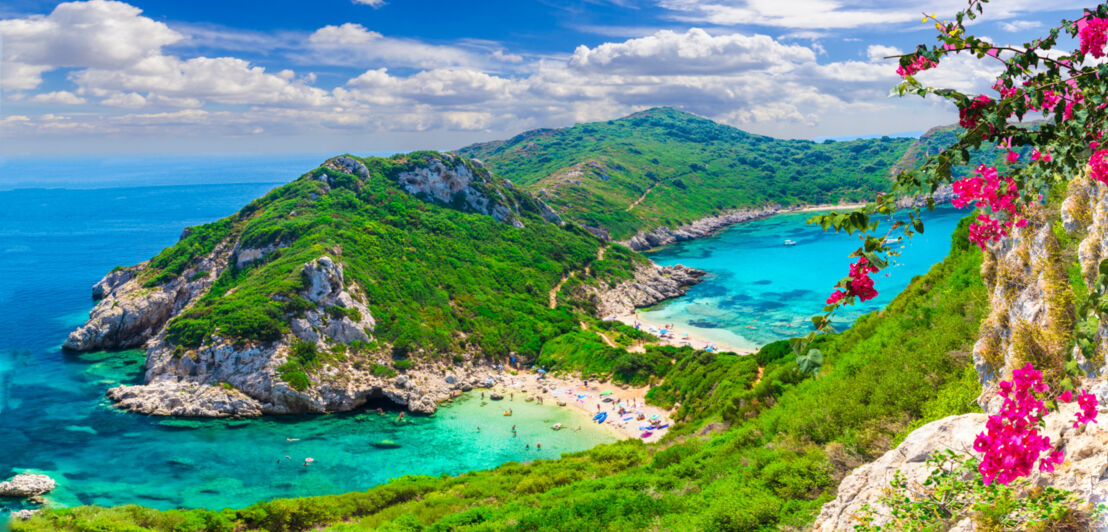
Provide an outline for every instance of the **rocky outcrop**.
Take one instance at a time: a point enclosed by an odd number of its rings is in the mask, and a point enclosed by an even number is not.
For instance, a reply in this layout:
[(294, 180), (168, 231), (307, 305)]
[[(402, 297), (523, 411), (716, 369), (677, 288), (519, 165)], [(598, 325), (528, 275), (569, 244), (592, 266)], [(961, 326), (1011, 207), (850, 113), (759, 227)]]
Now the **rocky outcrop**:
[(179, 275), (161, 285), (150, 287), (143, 286), (144, 278), (139, 274), (146, 268), (147, 263), (123, 270), (112, 272), (94, 286), (93, 295), (101, 294), (100, 302), (90, 311), (88, 323), (69, 334), (62, 348), (75, 351), (86, 351), (102, 349), (121, 349), (141, 346), (160, 332), (168, 321), (206, 291), (227, 265), (233, 246), (223, 242), (206, 256), (197, 260)]
[(639, 266), (634, 273), (634, 278), (621, 282), (614, 287), (597, 289), (591, 294), (596, 306), (598, 316), (603, 317), (627, 315), (637, 308), (649, 306), (667, 299), (683, 295), (690, 286), (700, 282), (706, 272), (680, 265), (661, 266), (651, 262)]
[(9, 497), (26, 498), (41, 495), (53, 490), (56, 485), (55, 481), (46, 475), (30, 473), (21, 473), (8, 480), (0, 483), (0, 496), (5, 497)]
[(335, 262), (329, 257), (325, 256), (307, 264), (302, 268), (301, 275), (305, 287), (301, 295), (316, 305), (317, 309), (307, 311), (304, 317), (293, 320), (291, 327), (293, 334), (305, 341), (319, 342), (321, 338), (329, 339), (333, 343), (347, 344), (353, 341), (369, 341), (369, 335), (376, 323), (370, 312), (365, 296), (361, 294), (356, 285), (346, 288), (342, 265)]
[(1038, 207), (1030, 213), (1030, 222), (1026, 227), (1013, 229), (1010, 236), (990, 246), (984, 257), (981, 274), (990, 295), (990, 314), (983, 323), (973, 350), (974, 363), (981, 383), (986, 388), (1031, 353), (1042, 353), (1041, 357), (1063, 358), (1073, 324), (1073, 300), (1061, 247), (1046, 214)]
[(26, 509), (21, 510), (15, 510), (10, 513), (10, 519), (15, 520), (27, 520), (32, 518), (40, 510)]
[(135, 277), (137, 268), (119, 268), (112, 271), (92, 287), (92, 296), (94, 300), (100, 300), (115, 291), (115, 289), (123, 285)]
[(363, 163), (351, 157), (345, 156), (340, 156), (331, 159), (324, 163), (324, 166), (331, 169), (349, 174), (362, 178), (369, 178), (369, 171)]
[(705, 217), (674, 229), (663, 227), (656, 228), (650, 231), (641, 231), (629, 239), (620, 243), (636, 251), (642, 251), (668, 245), (676, 242), (706, 237), (726, 227), (747, 221), (763, 218), (783, 212), (782, 208), (775, 205), (751, 209), (741, 209), (714, 216)]
[(168, 381), (164, 380), (147, 385), (123, 386), (108, 390), (107, 395), (119, 408), (133, 412), (151, 415), (199, 417), (254, 417), (262, 414), (262, 405), (256, 400), (232, 388), (187, 382)]
[[(875, 461), (855, 469), (840, 483), (836, 498), (824, 505), (814, 525), (813, 530), (826, 531), (853, 530), (854, 525), (861, 524), (854, 518), (867, 505), (874, 510), (875, 520), (870, 526), (882, 526), (890, 520), (888, 509), (880, 502), (898, 470), (912, 486), (919, 486), (929, 475), (931, 470), (925, 462), (933, 453), (949, 449), (965, 454), (973, 454), (972, 445), (976, 435), (985, 431), (986, 414), (967, 414), (946, 418), (927, 424), (909, 434), (905, 441)], [(1074, 428), (1072, 423), (1078, 405), (1071, 403), (1062, 405), (1059, 411), (1046, 417), (1046, 426), (1041, 432), (1066, 450), (1066, 461), (1052, 473), (1034, 472), (1029, 480), (1032, 486), (1052, 487), (1069, 491), (1094, 505), (1108, 502), (1108, 453), (1103, 452), (1108, 444), (1108, 425), (1091, 424)], [(1108, 413), (1108, 381), (1089, 383), (1101, 402), (1101, 415)], [(974, 530), (973, 523), (959, 523), (963, 530)]]
[[(405, 172), (400, 173), (397, 177), (398, 184), (409, 193), (434, 202), (467, 211), (488, 215), (499, 221), (521, 228), (523, 224), (518, 215), (519, 207), (501, 191), (497, 187), (493, 177), (484, 169), (467, 165), (462, 158), (449, 154), (440, 154), (432, 159), (426, 164)], [(510, 184), (504, 180), (504, 185), (510, 188)]]
[[(119, 407), (133, 412), (151, 415), (205, 417), (251, 417), (273, 414), (341, 412), (353, 410), (365, 404), (368, 400), (384, 398), (405, 406), (412, 412), (428, 414), (435, 412), (439, 403), (450, 398), (456, 393), (506, 382), (505, 376), (491, 367), (475, 364), (453, 366), (431, 361), (396, 377), (379, 376), (350, 361), (331, 362), (311, 376), (312, 386), (302, 391), (295, 390), (279, 378), (274, 369), (286, 360), (287, 349), (283, 349), (272, 356), (265, 350), (256, 351), (254, 362), (265, 367), (254, 371), (218, 372), (200, 377), (206, 382), (200, 383), (170, 374), (162, 374), (153, 382), (143, 385), (117, 387), (108, 391), (108, 396)], [(243, 354), (224, 343), (221, 347), (227, 353)], [(214, 375), (220, 375), (226, 379), (218, 384)]]

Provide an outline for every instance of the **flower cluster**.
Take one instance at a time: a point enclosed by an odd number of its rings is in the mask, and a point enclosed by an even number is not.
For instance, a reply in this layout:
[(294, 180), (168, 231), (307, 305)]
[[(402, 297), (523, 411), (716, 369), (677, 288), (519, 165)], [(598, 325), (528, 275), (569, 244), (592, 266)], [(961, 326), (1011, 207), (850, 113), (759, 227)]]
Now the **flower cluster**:
[[(1013, 371), (1012, 380), (999, 382), (1000, 396), (1004, 398), (1000, 413), (989, 417), (986, 426), (986, 432), (979, 433), (974, 442), (974, 450), (984, 454), (978, 469), (986, 486), (995, 481), (1007, 485), (1017, 478), (1030, 475), (1037, 461), (1039, 471), (1052, 472), (1055, 465), (1064, 462), (1064, 450), (1052, 448), (1049, 438), (1041, 435), (1037, 430), (1042, 420), (1048, 413), (1045, 403), (1038, 397), (1050, 391), (1049, 386), (1043, 382), (1041, 372), (1035, 370), (1030, 362), (1025, 367)], [(1082, 390), (1077, 399), (1081, 409), (1073, 426), (1095, 422), (1097, 403), (1096, 396)], [(1072, 392), (1066, 391), (1058, 396), (1059, 401), (1070, 402), (1073, 398)]]
[(860, 257), (858, 261), (851, 265), (849, 274), (850, 280), (848, 286), (848, 292), (840, 291), (836, 291), (830, 295), (826, 302), (828, 304), (834, 304), (840, 301), (849, 295), (857, 296), (862, 301), (867, 301), (877, 296), (878, 294), (874, 287), (874, 282), (869, 276), (870, 273), (875, 273), (880, 270), (869, 263), (865, 257)]
[(898, 67), (896, 73), (902, 77), (906, 77), (931, 68), (935, 67), (936, 63), (922, 56), (917, 56), (907, 65)]
[(1049, 438), (1041, 435), (1038, 431), (1039, 422), (1048, 412), (1043, 402), (1034, 395), (1049, 392), (1049, 387), (1042, 380), (1042, 374), (1029, 363), (1023, 368), (1015, 370), (1011, 381), (1001, 381), (999, 393), (1004, 400), (1000, 413), (989, 417), (986, 426), (986, 432), (979, 433), (973, 444), (974, 450), (984, 454), (978, 469), (986, 486), (995, 481), (1007, 485), (1017, 478), (1030, 475), (1037, 461), (1041, 471), (1053, 471), (1054, 465), (1064, 462), (1064, 451), (1052, 449)]
[(1103, 149), (1097, 150), (1099, 144), (1095, 142), (1092, 145), (1094, 152), (1090, 158), (1089, 163), (1089, 175), (1095, 180), (1103, 183), (1108, 184), (1108, 149)]
[[(994, 213), (1003, 213), (1007, 216), (1002, 220), (998, 220), (986, 214), (981, 214), (969, 229), (969, 239), (983, 250), (988, 242), (998, 240), (1007, 235), (1013, 226), (1024, 227), (1028, 221), (1019, 217), (1021, 207), (1019, 203), (1019, 192), (1016, 183), (1009, 177), (1000, 176), (996, 168), (982, 164), (975, 170), (974, 174), (953, 183), (954, 197), (951, 202), (957, 209), (972, 205), (978, 207), (987, 207)], [(1014, 162), (1010, 154), (1009, 161)]]
[(1078, 21), (1081, 53), (1091, 55), (1095, 58), (1102, 58), (1105, 54), (1105, 46), (1108, 41), (1108, 19), (1089, 17)]
[(1074, 424), (1075, 429), (1080, 424), (1087, 424), (1090, 422), (1096, 423), (1098, 401), (1096, 396), (1083, 390), (1077, 399), (1080, 411), (1075, 414), (1076, 420)]
[[(979, 95), (966, 106), (959, 109), (959, 125), (966, 130), (971, 130), (977, 127), (982, 115), (984, 108), (994, 101), (986, 95)], [(994, 129), (990, 125), (990, 132)]]

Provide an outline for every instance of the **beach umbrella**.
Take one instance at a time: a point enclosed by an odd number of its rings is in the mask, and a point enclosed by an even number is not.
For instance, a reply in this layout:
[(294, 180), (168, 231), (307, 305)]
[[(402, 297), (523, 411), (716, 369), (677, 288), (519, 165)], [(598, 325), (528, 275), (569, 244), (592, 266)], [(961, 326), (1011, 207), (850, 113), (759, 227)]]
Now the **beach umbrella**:
[(605, 390), (600, 394), (601, 396), (612, 395), (613, 392), (610, 390)]

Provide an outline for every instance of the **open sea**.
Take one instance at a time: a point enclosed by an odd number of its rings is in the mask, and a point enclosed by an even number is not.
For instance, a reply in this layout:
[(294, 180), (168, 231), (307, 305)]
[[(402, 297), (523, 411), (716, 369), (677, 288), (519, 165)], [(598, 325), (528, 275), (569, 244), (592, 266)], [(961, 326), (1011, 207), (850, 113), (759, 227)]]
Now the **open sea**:
[[(142, 352), (134, 351), (68, 354), (59, 349), (69, 331), (82, 324), (93, 305), (89, 288), (114, 266), (140, 263), (176, 241), (183, 227), (215, 220), (323, 162), (325, 156), (152, 158), (0, 160), (0, 400), (0, 480), (27, 469), (49, 474), (60, 486), (46, 498), (57, 505), (134, 503), (159, 508), (192, 507), (242, 507), (263, 499), (358, 491), (406, 474), (449, 474), (580, 451), (613, 439), (608, 433), (586, 423), (582, 431), (550, 431), (551, 423), (581, 424), (573, 413), (554, 407), (516, 401), (512, 418), (501, 417), (498, 406), (469, 397), (444, 406), (432, 417), (412, 417), (404, 424), (395, 423), (395, 410), (383, 416), (371, 411), (332, 415), (273, 417), (251, 421), (189, 420), (145, 417), (113, 410), (103, 392), (116, 384), (142, 382)], [(695, 327), (723, 341), (753, 346), (802, 332), (809, 316), (819, 311), (833, 283), (846, 274), (854, 241), (804, 225), (805, 215), (784, 215), (737, 226), (708, 239), (675, 245), (651, 254), (661, 264), (681, 263), (711, 271), (710, 277), (683, 297), (646, 312), (650, 319)], [(877, 283), (882, 296), (845, 314), (846, 321), (887, 303), (907, 282), (946, 255), (951, 231), (961, 214), (943, 210), (929, 216), (926, 236), (909, 243), (901, 263)], [(0, 498), (0, 510), (23, 508), (23, 501)], [(371, 444), (385, 438), (400, 446), (383, 450)], [(798, 246), (782, 247), (785, 238), (797, 241)], [(541, 452), (524, 444), (542, 442)], [(309, 468), (302, 464), (307, 456), (316, 460)], [(518, 436), (513, 438), (509, 425), (518, 425)]]

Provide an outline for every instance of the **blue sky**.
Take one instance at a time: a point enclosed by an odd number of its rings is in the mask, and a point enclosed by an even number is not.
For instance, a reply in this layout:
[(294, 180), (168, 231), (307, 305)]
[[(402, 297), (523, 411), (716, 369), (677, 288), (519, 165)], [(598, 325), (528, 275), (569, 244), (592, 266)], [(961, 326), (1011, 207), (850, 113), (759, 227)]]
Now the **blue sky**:
[[(940, 102), (888, 99), (888, 89), (896, 83), (895, 65), (882, 57), (932, 39), (932, 29), (920, 23), (920, 11), (949, 14), (964, 5), (959, 1), (894, 2), (838, 0), (663, 0), (515, 1), (339, 0), (247, 2), (239, 1), (83, 1), (62, 3), (31, 0), (8, 0), (0, 6), (0, 155), (14, 156), (53, 153), (230, 153), (377, 152), (428, 148), (443, 149), (510, 136), (528, 129), (615, 118), (652, 106), (669, 105), (755, 132), (794, 139), (913, 132), (954, 121), (954, 110)], [(999, 43), (1021, 43), (1062, 18), (1077, 18), (1083, 4), (1068, 1), (994, 0), (974, 31)], [(935, 84), (966, 90), (986, 91), (996, 66), (959, 57), (926, 76)]]

